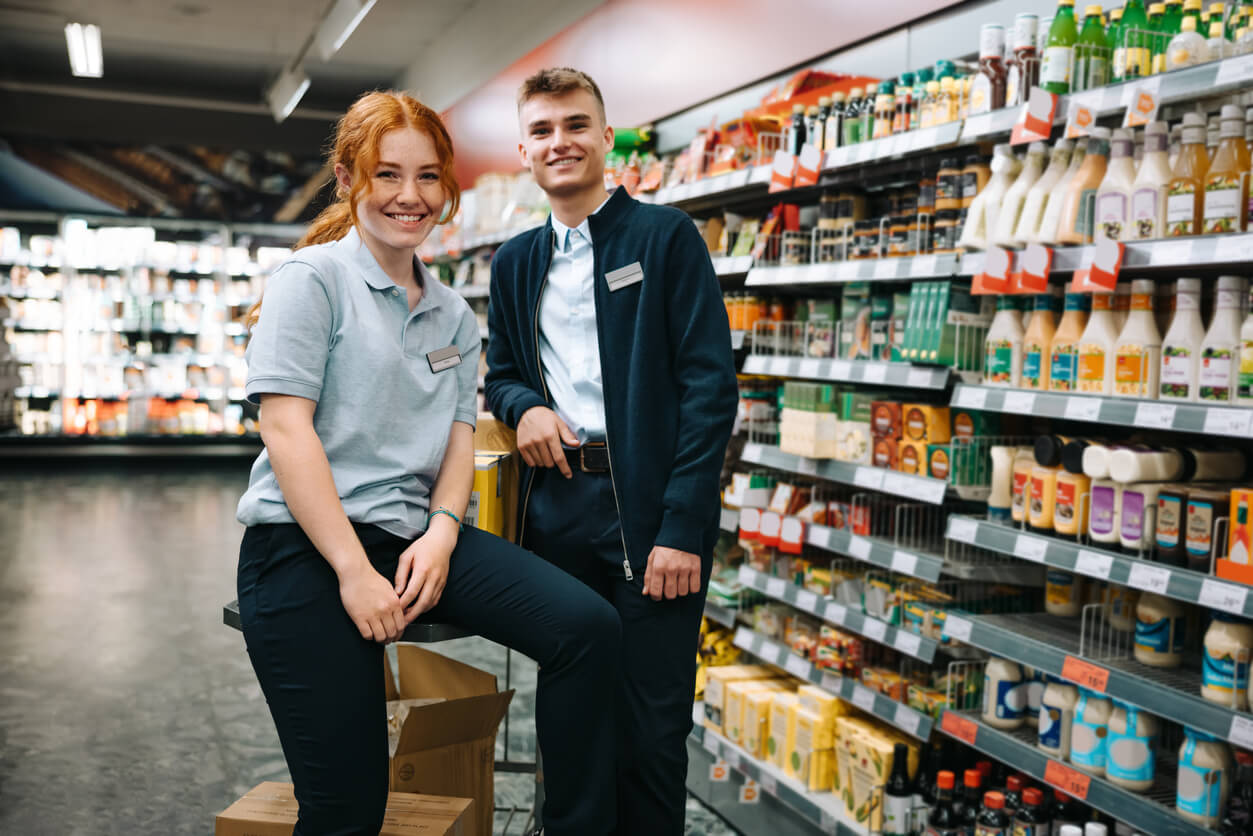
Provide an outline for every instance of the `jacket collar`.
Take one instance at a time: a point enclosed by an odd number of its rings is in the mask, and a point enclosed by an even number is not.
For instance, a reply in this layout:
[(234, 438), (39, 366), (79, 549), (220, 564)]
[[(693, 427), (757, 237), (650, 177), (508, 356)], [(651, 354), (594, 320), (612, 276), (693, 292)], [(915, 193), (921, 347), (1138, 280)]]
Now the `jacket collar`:
[[(625, 188), (617, 187), (597, 211), (587, 218), (592, 241), (603, 240), (603, 236), (609, 233), (636, 203)], [(551, 211), (546, 224), (547, 234), (542, 236), (542, 243), (550, 247), (557, 241), (557, 231)]]

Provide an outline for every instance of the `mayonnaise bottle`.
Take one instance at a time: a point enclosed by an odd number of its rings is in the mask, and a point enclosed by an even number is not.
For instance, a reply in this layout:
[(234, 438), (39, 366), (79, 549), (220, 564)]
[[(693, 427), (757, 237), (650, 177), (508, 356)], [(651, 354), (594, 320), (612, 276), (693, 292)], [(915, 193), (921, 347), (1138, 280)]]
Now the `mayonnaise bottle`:
[(1043, 213), (1050, 193), (1065, 174), (1071, 158), (1073, 143), (1068, 139), (1064, 139), (1055, 144), (1050, 154), (1048, 166), (1040, 177), (1028, 191), (1014, 234), (1015, 246), (1036, 241)]
[(992, 471), (987, 517), (991, 521), (1006, 523), (1011, 520), (1013, 473), (1013, 462), (1017, 448), (997, 445), (990, 448)]
[(1070, 754), (1072, 726), (1079, 695), (1077, 687), (1052, 678), (1045, 689), (1042, 697), (1038, 725), (1038, 738), (1037, 747), (1055, 758), (1066, 759)]
[(1186, 632), (1185, 623), (1185, 611), (1182, 605), (1175, 601), (1153, 593), (1145, 592), (1136, 606), (1136, 622), (1134, 652), (1135, 660), (1154, 667), (1173, 668), (1181, 664)]
[(1185, 726), (1185, 740), (1179, 751), (1176, 805), (1176, 811), (1182, 817), (1205, 827), (1216, 828), (1221, 822), (1230, 792), (1231, 776), (1234, 764), (1230, 747), (1218, 738)]
[(1023, 725), (1025, 697), (1022, 670), (1019, 664), (997, 657), (991, 657), (985, 665), (982, 718), (982, 722), (999, 729), (1014, 729)]
[(1046, 572), (1045, 599), (1045, 609), (1049, 614), (1064, 617), (1075, 617), (1081, 613), (1083, 605), (1083, 587), (1081, 577), (1073, 573), (1051, 567)]
[(1214, 612), (1212, 621), (1204, 637), (1202, 697), (1213, 702), (1238, 710), (1247, 710), (1249, 706), (1249, 665), (1253, 650), (1253, 626), (1226, 613)]
[(1155, 764), (1154, 742), (1159, 730), (1159, 722), (1156, 717), (1132, 705), (1116, 702), (1108, 723), (1108, 751), (1106, 769), (1106, 777), (1109, 781), (1134, 792), (1146, 792), (1154, 785), (1156, 762)]
[(1197, 391), (1201, 353), (1199, 347), (1206, 332), (1201, 317), (1201, 280), (1193, 278), (1181, 278), (1176, 282), (1175, 313), (1162, 343), (1159, 394), (1160, 399), (1195, 400)]
[(1072, 765), (1087, 773), (1100, 777), (1105, 774), (1107, 755), (1108, 722), (1113, 709), (1112, 702), (1098, 693), (1081, 688), (1078, 701), (1075, 707), (1072, 725), (1069, 759)]
[(1155, 534), (1155, 519), (1158, 495), (1164, 484), (1160, 482), (1141, 482), (1125, 485), (1123, 495), (1119, 529), (1121, 550), (1127, 554), (1145, 557), (1151, 553)]

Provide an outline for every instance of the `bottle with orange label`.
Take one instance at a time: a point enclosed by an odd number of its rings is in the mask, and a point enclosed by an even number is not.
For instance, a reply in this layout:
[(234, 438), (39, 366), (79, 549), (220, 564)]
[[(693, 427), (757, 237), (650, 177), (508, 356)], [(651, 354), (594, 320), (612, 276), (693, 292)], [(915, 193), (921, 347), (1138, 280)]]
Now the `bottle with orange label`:
[(1057, 495), (1058, 477), (1061, 472), (1061, 450), (1068, 439), (1061, 437), (1042, 436), (1037, 438), (1033, 453), (1035, 464), (1031, 472), (1030, 496), (1028, 506), (1028, 522), (1032, 529), (1044, 533), (1051, 533), (1054, 529), (1055, 505)]
[(1065, 298), (1064, 313), (1052, 340), (1049, 364), (1048, 384), (1047, 388), (1052, 391), (1072, 392), (1077, 390), (1078, 377), (1079, 347), (1087, 322), (1087, 303), (1088, 297), (1084, 294), (1076, 294), (1066, 293)]
[(1114, 393), (1121, 396), (1148, 398), (1157, 397), (1160, 369), (1161, 337), (1154, 318), (1153, 305), (1155, 286), (1153, 280), (1134, 280), (1132, 284), (1131, 311), (1117, 341), (1116, 350)]
[(1049, 389), (1051, 349), (1056, 327), (1056, 315), (1058, 296), (1051, 294), (1040, 294), (1035, 297), (1033, 316), (1023, 339), (1023, 362), (1019, 385), (1024, 388), (1042, 390)]
[(1107, 293), (1092, 294), (1092, 311), (1079, 342), (1078, 353), (1076, 391), (1089, 394), (1112, 394), (1116, 369), (1116, 350), (1119, 333), (1114, 314), (1115, 295)]
[(1011, 517), (1014, 522), (1022, 522), (1028, 518), (1028, 498), (1031, 488), (1031, 478), (1035, 463), (1034, 451), (1030, 448), (1018, 448), (1013, 461), (1012, 476)]

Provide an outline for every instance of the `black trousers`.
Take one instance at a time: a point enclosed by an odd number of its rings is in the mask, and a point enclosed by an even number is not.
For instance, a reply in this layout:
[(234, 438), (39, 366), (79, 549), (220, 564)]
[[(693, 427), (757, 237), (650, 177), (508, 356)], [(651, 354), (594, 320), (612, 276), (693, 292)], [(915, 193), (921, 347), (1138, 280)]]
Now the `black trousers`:
[[(616, 609), (621, 619), (623, 684), (616, 700), (619, 748), (616, 836), (679, 836), (684, 832), (687, 762), (686, 740), (691, 730), (700, 624), (711, 562), (705, 559), (701, 591), (680, 598), (656, 602), (643, 594), (643, 568), (635, 572), (632, 581), (625, 580), (620, 522), (609, 474), (576, 473), (567, 481), (557, 470), (537, 470), (526, 514), (525, 545), (591, 588)], [(543, 749), (545, 768), (550, 762), (550, 753)]]
[[(388, 757), (382, 644), (362, 639), (340, 601), (337, 575), (296, 524), (254, 526), (246, 530), (241, 546), (238, 581), (241, 620), (249, 654), (275, 722), (300, 807), (294, 836), (377, 836), (383, 820), (388, 786)], [(477, 529), (465, 528), (450, 561), (450, 575), (439, 603), (422, 619), (454, 624), (524, 653), (539, 663), (536, 703), (537, 740), (545, 753), (547, 797), (542, 813), (549, 834), (575, 836), (611, 833), (615, 819), (615, 732), (612, 715), (602, 709), (618, 693), (621, 629), (617, 612), (580, 583), (526, 551)], [(374, 526), (356, 525), (355, 529), (374, 567), (391, 583), (400, 555), (409, 543)]]

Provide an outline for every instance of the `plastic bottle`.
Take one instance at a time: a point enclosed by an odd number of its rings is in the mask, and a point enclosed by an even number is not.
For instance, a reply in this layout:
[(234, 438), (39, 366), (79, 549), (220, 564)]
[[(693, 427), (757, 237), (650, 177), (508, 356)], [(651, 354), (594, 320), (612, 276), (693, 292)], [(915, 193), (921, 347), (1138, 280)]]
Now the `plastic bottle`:
[(1028, 727), (1033, 728), (1038, 726), (1038, 722), (1043, 692), (1047, 684), (1047, 675), (1037, 669), (1027, 666), (1023, 666), (1026, 697), (1024, 716), (1025, 722)]
[(1016, 238), (1015, 234), (1029, 190), (1033, 187), (1043, 174), (1046, 150), (1045, 144), (1041, 142), (1032, 142), (1029, 147), (1026, 159), (1013, 183), (1005, 192), (1000, 209), (996, 216), (996, 225), (992, 235), (992, 242), (998, 246), (1007, 247), (1019, 246), (1021, 242)]
[(1013, 476), (1011, 506), (1011, 517), (1014, 522), (1023, 522), (1027, 515), (1027, 496), (1030, 491), (1030, 477), (1035, 465), (1034, 455), (1032, 450), (1028, 448), (1019, 448), (1014, 459), (1012, 471)]
[(1104, 776), (1107, 756), (1107, 725), (1114, 706), (1112, 702), (1098, 693), (1081, 688), (1073, 717), (1069, 761), (1078, 769), (1099, 777)]
[(1208, 43), (1205, 37), (1199, 33), (1195, 19), (1187, 16), (1181, 22), (1180, 32), (1171, 39), (1166, 51), (1166, 70), (1173, 70), (1204, 63), (1210, 60)]
[(1076, 617), (1082, 612), (1082, 583), (1078, 575), (1051, 567), (1046, 571), (1045, 600), (1045, 610), (1051, 615), (1063, 617)]
[(1088, 534), (1092, 543), (1112, 551), (1118, 551), (1120, 539), (1120, 524), (1123, 484), (1107, 478), (1093, 478), (1090, 491), (1091, 503)]
[[(977, 769), (966, 769), (963, 775), (964, 785), (963, 794), (959, 799), (955, 797), (955, 807), (959, 807), (958, 814), (966, 833), (974, 833), (981, 802), (984, 794), (982, 787), (984, 778), (982, 772)], [(956, 804), (960, 800), (960, 805)]]
[(975, 115), (1000, 109), (1005, 106), (1007, 71), (1004, 61), (1005, 41), (1005, 27), (994, 23), (984, 23), (980, 29), (979, 69), (972, 82), (969, 115)]
[(1193, 570), (1205, 574), (1211, 573), (1214, 558), (1222, 556), (1223, 548), (1215, 549), (1215, 525), (1217, 520), (1227, 515), (1230, 504), (1230, 491), (1226, 489), (1216, 490), (1203, 487), (1192, 487), (1189, 491), (1185, 508), (1184, 525), (1185, 536), (1184, 541), (1187, 566)]
[(1188, 488), (1180, 483), (1163, 488), (1159, 493), (1156, 526), (1154, 560), (1161, 563), (1182, 568), (1187, 565), (1186, 547), (1183, 535), (1188, 497)]
[(1145, 482), (1126, 484), (1124, 488), (1119, 528), (1120, 545), (1124, 553), (1137, 556), (1147, 556), (1151, 550), (1155, 531), (1155, 517), (1158, 493), (1163, 483)]
[(937, 788), (935, 805), (929, 810), (926, 834), (930, 836), (958, 836), (965, 832), (961, 822), (954, 809), (953, 796), (955, 782), (954, 773), (944, 769), (938, 773), (936, 781)]
[(1253, 405), (1253, 304), (1249, 304), (1249, 312), (1240, 328), (1240, 350), (1236, 400), (1238, 404), (1248, 406)]
[(1083, 836), (1082, 826), (1088, 815), (1087, 811), (1082, 803), (1059, 790), (1054, 790), (1053, 829), (1055, 836)]
[(1074, 47), (1079, 37), (1074, 16), (1073, 0), (1059, 0), (1057, 10), (1048, 31), (1048, 36), (1043, 54), (1040, 75), (1040, 85), (1045, 91), (1061, 95), (1069, 93), (1074, 61)]
[(1097, 127), (1091, 129), (1085, 158), (1082, 166), (1068, 187), (1058, 226), (1057, 241), (1064, 244), (1079, 244), (1092, 242), (1093, 236), (1097, 193), (1108, 168), (1110, 148), (1110, 130)]
[(1116, 284), (1113, 313), (1119, 333), (1126, 322), (1130, 312), (1132, 295), (1130, 282), (1124, 282)]
[(1077, 540), (1087, 535), (1089, 514), (1091, 481), (1080, 468), (1073, 470), (1064, 465), (1057, 477), (1056, 494), (1054, 504), (1054, 528), (1056, 535)]
[(1018, 664), (998, 657), (991, 657), (985, 666), (984, 687), (984, 703), (982, 715), (982, 722), (999, 729), (1014, 729), (1022, 725), (1024, 699), (1022, 670)]
[(861, 141), (861, 119), (862, 97), (865, 91), (860, 87), (855, 87), (850, 90), (847, 102), (844, 109), (841, 124), (841, 137), (840, 146), (855, 145)]
[(1197, 390), (1198, 400), (1208, 403), (1230, 403), (1235, 400), (1241, 359), (1241, 322), (1242, 302), (1246, 294), (1245, 281), (1237, 276), (1221, 276), (1218, 281), (1213, 318), (1200, 347), (1199, 385)]
[(1185, 611), (1179, 603), (1159, 595), (1145, 592), (1141, 597), (1136, 609), (1137, 619), (1134, 650), (1136, 660), (1151, 667), (1174, 668), (1181, 664), (1185, 637)]
[(1227, 105), (1222, 108), (1219, 145), (1205, 176), (1202, 231), (1206, 234), (1219, 234), (1245, 230), (1249, 200), (1250, 152), (1245, 142), (1243, 110), (1239, 106)]
[(1030, 13), (1019, 13), (1015, 18), (1011, 43), (1012, 55), (1008, 62), (1006, 82), (1005, 106), (1019, 106), (1027, 100), (1031, 88), (1039, 84), (1039, 58), (1036, 46), (1039, 23), (1038, 15)]
[(822, 150), (826, 152), (831, 151), (840, 146), (843, 138), (843, 127), (842, 123), (846, 99), (846, 95), (842, 92), (833, 93), (825, 118), (823, 130), (823, 145)]
[(1023, 790), (1023, 803), (1014, 816), (1013, 825), (1013, 836), (1047, 836), (1050, 831), (1050, 818), (1044, 804), (1044, 795), (1040, 789), (1032, 787)]
[[(1183, 450), (1172, 448), (1153, 449), (1134, 447), (1122, 447), (1108, 452), (1107, 463), (1109, 478), (1122, 483), (1149, 481), (1159, 482), (1187, 478), (1188, 461)], [(1191, 467), (1195, 467), (1194, 461)]]
[(883, 813), (882, 832), (883, 836), (910, 836), (913, 832), (911, 812), (912, 792), (908, 772), (908, 746), (904, 743), (894, 744), (893, 765), (883, 792)]
[(1108, 828), (1104, 823), (1098, 822), (1088, 822), (1084, 824), (1083, 836), (1108, 836)]
[(1059, 298), (1050, 293), (1036, 295), (1034, 301), (1034, 313), (1023, 339), (1023, 364), (1019, 385), (1023, 388), (1041, 390), (1048, 390), (1052, 339), (1056, 330), (1056, 316)]
[(1123, 240), (1144, 240), (1163, 237), (1165, 228), (1166, 189), (1172, 175), (1167, 151), (1168, 143), (1168, 129), (1166, 123), (1158, 121), (1146, 125), (1144, 156), (1140, 164), (1131, 192), (1131, 221), (1128, 225)]
[(940, 762), (940, 748), (927, 741), (922, 748), (914, 781), (912, 807), (912, 825), (917, 833), (925, 833), (928, 825), (928, 818), (937, 801), (937, 779)]
[(894, 87), (894, 103), (895, 111), (892, 122), (892, 134), (898, 134), (908, 132), (914, 106), (913, 95), (913, 74), (907, 72), (900, 75), (900, 82)]
[(1113, 316), (1114, 294), (1092, 294), (1092, 310), (1079, 342), (1076, 391), (1088, 394), (1112, 394), (1116, 375), (1117, 342), (1119, 333)]
[(1109, 83), (1111, 66), (1111, 52), (1107, 44), (1101, 19), (1101, 6), (1088, 4), (1085, 8), (1083, 23), (1074, 48), (1074, 67), (1071, 81), (1072, 93), (1102, 87)]
[(1046, 688), (1042, 700), (1038, 729), (1038, 748), (1053, 757), (1066, 760), (1070, 755), (1072, 726), (1079, 695), (1077, 687), (1057, 680), (1051, 680)]
[(1019, 386), (1023, 361), (1023, 348), (1024, 334), (1015, 299), (1010, 296), (1002, 295), (997, 297), (997, 310), (985, 340), (985, 360), (984, 381), (985, 385)]
[(1148, 398), (1154, 397), (1159, 390), (1161, 339), (1154, 317), (1152, 303), (1155, 288), (1153, 280), (1133, 280), (1132, 285), (1131, 311), (1117, 341), (1114, 393), (1122, 396)]
[(1234, 764), (1231, 751), (1227, 744), (1215, 737), (1184, 725), (1185, 739), (1180, 748), (1177, 781), (1176, 812), (1183, 818), (1209, 828), (1215, 828), (1221, 823), (1230, 792)]
[(983, 807), (977, 819), (976, 832), (977, 836), (1010, 836), (1010, 829), (1012, 822), (1010, 815), (1006, 811), (1006, 799), (1002, 793), (992, 791), (985, 793)]
[(1151, 73), (1151, 50), (1152, 40), (1148, 25), (1148, 17), (1142, 0), (1126, 0), (1121, 21), (1117, 32), (1113, 60), (1112, 80), (1116, 83), (1146, 77)]
[(1247, 710), (1249, 705), (1249, 670), (1250, 660), (1253, 656), (1253, 627), (1246, 622), (1224, 613), (1215, 611), (1210, 625), (1204, 638), (1203, 675), (1201, 697), (1232, 709)]
[(791, 118), (785, 133), (784, 149), (795, 157), (799, 157), (801, 148), (806, 142), (806, 128), (805, 109), (803, 105), (798, 104), (793, 106)]
[(1067, 170), (1052, 189), (1044, 206), (1042, 217), (1034, 238), (1030, 239), (1032, 243), (1053, 244), (1057, 243), (1062, 215), (1070, 185), (1077, 177), (1087, 153), (1088, 138), (1077, 139)]
[[(870, 124), (871, 128), (869, 134), (873, 138), (884, 138), (892, 135), (893, 126), (896, 108), (895, 101), (895, 85), (890, 81), (883, 81), (879, 86), (873, 110), (873, 118)], [(863, 137), (866, 133), (866, 127), (863, 123)]]
[(1036, 241), (1044, 211), (1050, 193), (1067, 171), (1070, 161), (1073, 145), (1070, 140), (1062, 140), (1055, 144), (1049, 156), (1048, 166), (1027, 192), (1013, 237), (1013, 245), (1017, 246)]
[(1155, 775), (1155, 765), (1154, 742), (1160, 726), (1156, 718), (1134, 706), (1116, 702), (1109, 723), (1109, 746), (1106, 773), (1106, 779), (1126, 789), (1136, 792), (1146, 792), (1153, 786)]
[(1094, 235), (1095, 239), (1123, 240), (1127, 237), (1131, 223), (1131, 201), (1136, 175), (1133, 153), (1133, 141), (1129, 131), (1118, 129), (1113, 132), (1110, 161), (1096, 194)]
[(1087, 294), (1066, 293), (1065, 304), (1062, 318), (1052, 339), (1047, 379), (1049, 391), (1073, 392), (1078, 390), (1078, 373), (1080, 344), (1088, 323), (1087, 308)]
[(1013, 458), (1016, 448), (997, 445), (990, 448), (990, 453), (992, 464), (992, 472), (990, 492), (988, 500), (988, 520), (1007, 524), (1011, 518), (1011, 494)]
[(989, 244), (991, 234), (995, 229), (1002, 203), (1008, 190), (1021, 167), (1009, 143), (995, 146), (991, 169), (991, 176), (986, 186), (977, 193), (969, 207), (967, 216), (958, 245), (968, 249), (985, 249)]
[(1173, 168), (1171, 179), (1167, 185), (1167, 235), (1173, 237), (1198, 234), (1201, 226), (1204, 198), (1204, 188), (1209, 159), (1205, 147), (1205, 119), (1197, 113), (1185, 113), (1183, 121), (1182, 143), (1179, 156)]
[(1160, 398), (1174, 400), (1195, 400), (1198, 385), (1200, 362), (1200, 344), (1205, 334), (1200, 312), (1201, 280), (1192, 278), (1181, 278), (1176, 282), (1175, 300), (1176, 304), (1174, 317), (1162, 343), (1159, 394)]

